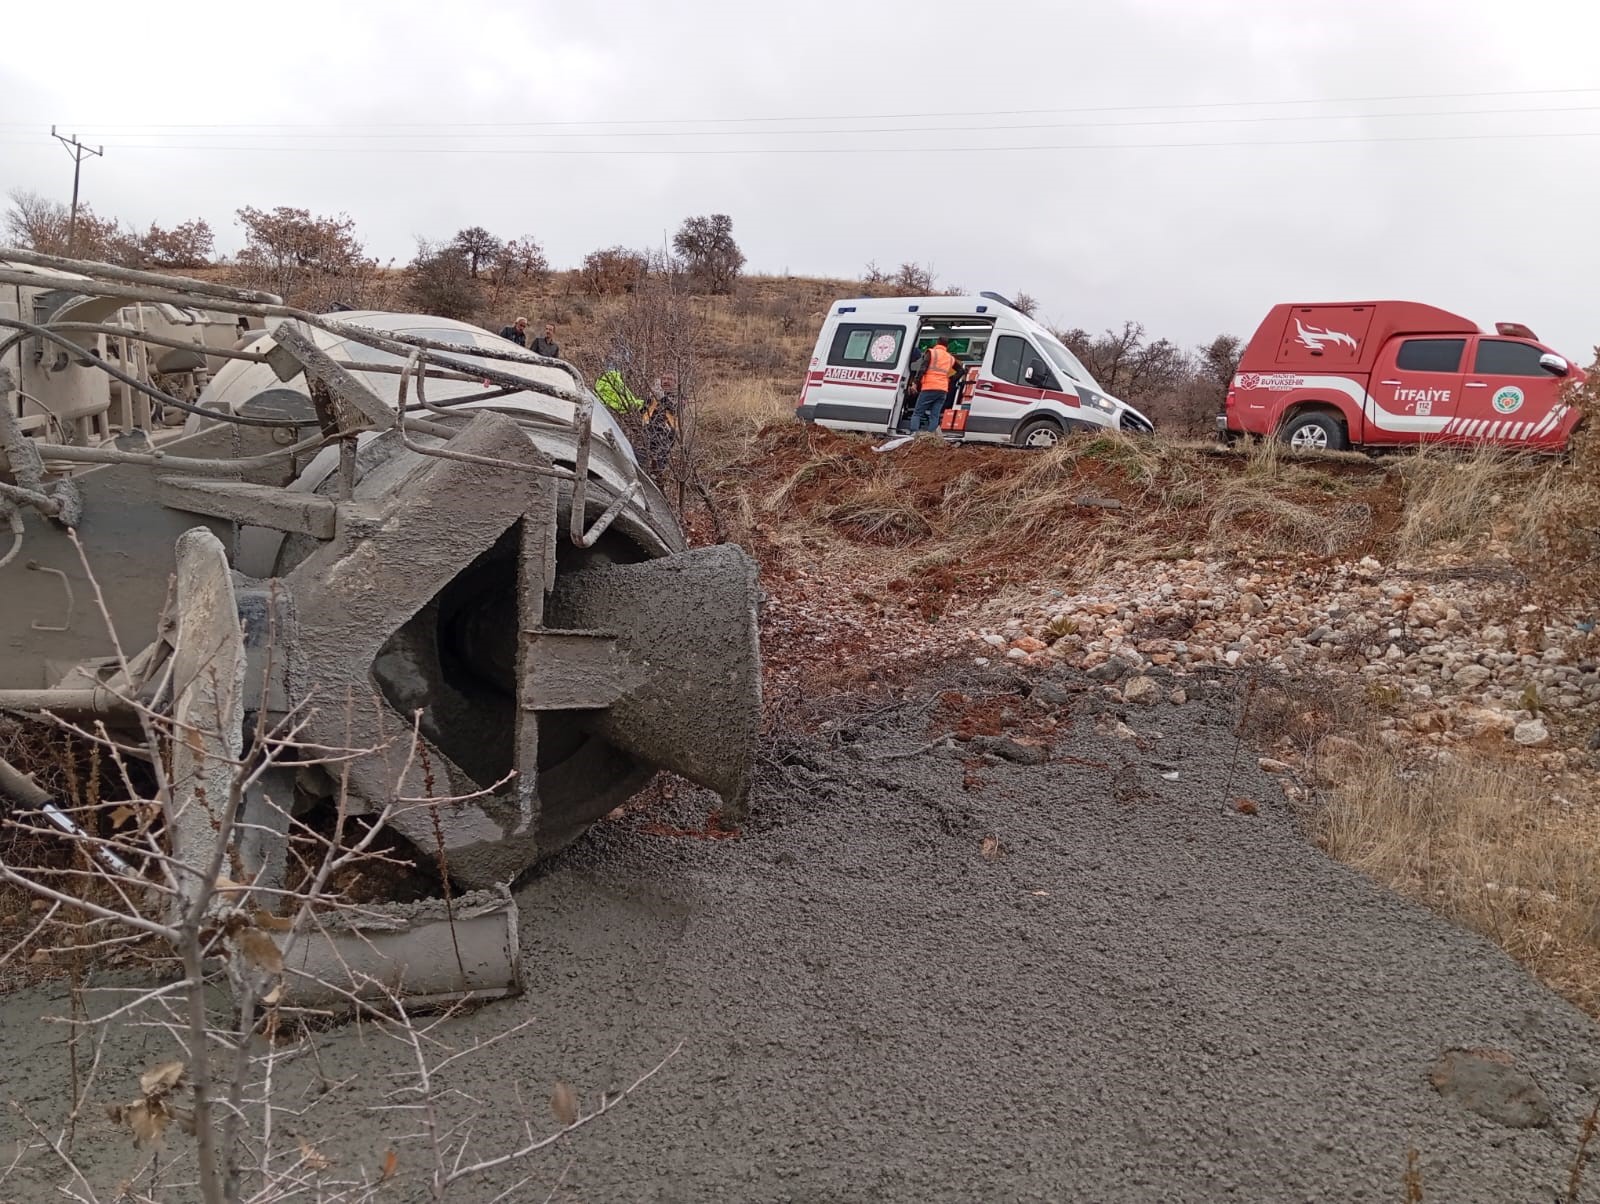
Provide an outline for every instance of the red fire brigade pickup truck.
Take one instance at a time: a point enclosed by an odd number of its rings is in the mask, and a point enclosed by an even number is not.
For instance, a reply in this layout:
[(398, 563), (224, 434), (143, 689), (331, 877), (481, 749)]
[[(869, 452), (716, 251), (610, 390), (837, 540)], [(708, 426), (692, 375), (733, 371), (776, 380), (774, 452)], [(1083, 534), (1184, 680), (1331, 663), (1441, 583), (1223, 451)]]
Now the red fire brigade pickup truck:
[(1561, 400), (1566, 383), (1585, 379), (1582, 371), (1540, 343), (1526, 326), (1498, 323), (1495, 334), (1482, 333), (1472, 321), (1434, 307), (1410, 302), (1380, 301), (1362, 303), (1280, 304), (1272, 309), (1244, 350), (1217, 426), (1229, 439), (1245, 433), (1276, 437), (1298, 449), (1331, 449), (1435, 442), (1502, 445), (1555, 451), (1564, 448), (1581, 415)]

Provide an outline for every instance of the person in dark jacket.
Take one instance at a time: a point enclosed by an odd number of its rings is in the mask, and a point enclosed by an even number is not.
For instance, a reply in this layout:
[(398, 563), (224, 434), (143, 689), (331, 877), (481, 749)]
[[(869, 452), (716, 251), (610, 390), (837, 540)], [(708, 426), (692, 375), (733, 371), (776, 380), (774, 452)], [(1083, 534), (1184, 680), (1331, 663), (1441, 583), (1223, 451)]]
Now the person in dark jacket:
[(677, 395), (675, 374), (667, 372), (662, 374), (654, 399), (646, 406), (644, 412), (646, 452), (646, 470), (651, 476), (659, 477), (667, 467), (679, 433), (679, 399)]
[(535, 338), (528, 349), (536, 354), (551, 358), (559, 358), (559, 347), (554, 338), (555, 328), (553, 323), (546, 323), (543, 335)]
[(518, 317), (513, 324), (505, 327), (500, 332), (500, 337), (507, 339), (518, 345), (526, 348), (527, 344), (526, 333), (528, 322), (525, 317)]

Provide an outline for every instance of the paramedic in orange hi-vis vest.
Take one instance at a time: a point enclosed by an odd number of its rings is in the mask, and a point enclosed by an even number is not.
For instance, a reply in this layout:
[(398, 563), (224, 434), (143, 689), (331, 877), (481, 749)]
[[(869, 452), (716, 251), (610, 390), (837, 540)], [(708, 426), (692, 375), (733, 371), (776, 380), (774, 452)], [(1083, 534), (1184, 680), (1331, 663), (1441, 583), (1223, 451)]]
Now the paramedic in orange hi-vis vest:
[(912, 434), (925, 430), (932, 432), (936, 429), (949, 393), (951, 377), (959, 369), (959, 363), (948, 347), (947, 339), (942, 337), (929, 349), (926, 367), (922, 375), (909, 429)]

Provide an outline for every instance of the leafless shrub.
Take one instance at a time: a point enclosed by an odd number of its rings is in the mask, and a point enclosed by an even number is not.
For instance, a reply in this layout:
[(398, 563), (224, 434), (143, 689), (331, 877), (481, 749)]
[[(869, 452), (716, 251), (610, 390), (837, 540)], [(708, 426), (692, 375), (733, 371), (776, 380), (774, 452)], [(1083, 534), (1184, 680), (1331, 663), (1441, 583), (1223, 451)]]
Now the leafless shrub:
[(602, 369), (620, 371), (632, 392), (645, 403), (642, 412), (619, 415), (639, 455), (681, 512), (690, 493), (705, 494), (698, 464), (698, 418), (701, 358), (705, 342), (704, 327), (678, 260), (659, 254), (641, 258), (646, 270), (605, 329)]
[(618, 246), (591, 252), (584, 258), (580, 274), (583, 290), (593, 296), (622, 295), (632, 293), (645, 277), (649, 261), (644, 254)]
[(443, 245), (418, 238), (416, 255), (406, 269), (408, 299), (421, 312), (461, 320), (472, 318), (481, 301), (479, 285), (471, 266), (471, 255), (459, 245), (459, 239)]
[(1208, 343), (1198, 348), (1200, 367), (1205, 379), (1219, 390), (1219, 395), (1231, 386), (1232, 379), (1236, 375), (1244, 344), (1239, 337), (1227, 334), (1219, 334)]
[(246, 246), (235, 259), (236, 274), (244, 284), (277, 293), (290, 303), (318, 310), (341, 300), (377, 264), (368, 258), (354, 231), (354, 220), (347, 216), (313, 216), (307, 209), (283, 206), (267, 211), (248, 206), (237, 211), (238, 222), (245, 230)]
[(786, 335), (794, 334), (800, 330), (806, 318), (806, 310), (798, 299), (792, 296), (773, 299), (766, 306), (765, 313), (779, 333)]
[(1144, 410), (1161, 430), (1178, 436), (1208, 434), (1214, 429), (1215, 415), (1220, 411), (1242, 349), (1241, 341), (1232, 335), (1219, 335), (1192, 356), (1167, 338), (1149, 340), (1144, 324), (1131, 320), (1095, 336), (1080, 328), (1058, 332), (1058, 337), (1080, 359), (1101, 386), (1110, 393)]
[(154, 223), (138, 238), (140, 259), (150, 266), (162, 268), (191, 269), (204, 266), (210, 262), (214, 251), (214, 235), (209, 224), (202, 219), (194, 219), (167, 229)]

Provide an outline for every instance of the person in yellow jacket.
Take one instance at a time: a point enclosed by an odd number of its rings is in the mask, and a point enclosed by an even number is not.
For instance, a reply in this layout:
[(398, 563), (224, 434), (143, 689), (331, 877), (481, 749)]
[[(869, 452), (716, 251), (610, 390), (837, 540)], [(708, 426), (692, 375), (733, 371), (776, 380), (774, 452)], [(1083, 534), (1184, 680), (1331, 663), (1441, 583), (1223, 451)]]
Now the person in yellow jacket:
[(619, 416), (642, 411), (644, 402), (630, 391), (620, 370), (612, 366), (596, 380), (594, 387), (595, 394), (608, 409)]
[(927, 352), (909, 429), (910, 433), (915, 434), (923, 430), (935, 431), (949, 394), (952, 376), (960, 370), (960, 362), (948, 348), (948, 340), (941, 336)]

